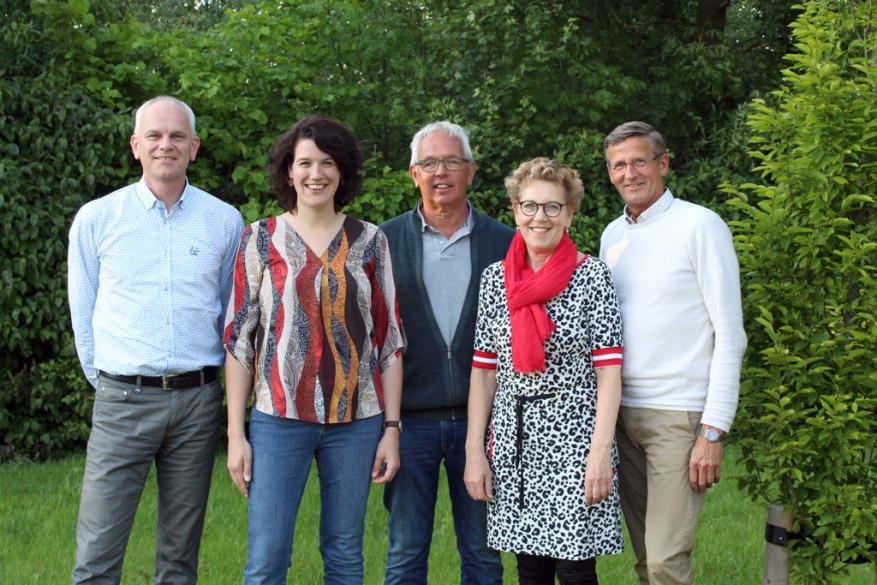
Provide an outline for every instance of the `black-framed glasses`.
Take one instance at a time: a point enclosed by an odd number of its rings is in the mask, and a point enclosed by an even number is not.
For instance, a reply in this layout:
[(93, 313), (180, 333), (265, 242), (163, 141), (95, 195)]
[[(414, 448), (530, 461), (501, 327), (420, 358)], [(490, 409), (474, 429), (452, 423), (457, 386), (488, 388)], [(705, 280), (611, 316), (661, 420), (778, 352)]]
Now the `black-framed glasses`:
[(452, 172), (460, 170), (468, 161), (464, 159), (456, 157), (450, 157), (445, 159), (429, 158), (416, 162), (414, 166), (418, 166), (424, 171), (430, 173), (436, 172), (441, 165), (443, 165), (446, 171)]
[(623, 161), (619, 161), (611, 165), (607, 164), (613, 173), (621, 174), (627, 170), (629, 165), (638, 170), (642, 170), (646, 165), (662, 156), (665, 153), (658, 153), (650, 159), (646, 159), (638, 158), (630, 162)]
[(518, 201), (517, 203), (522, 213), (526, 216), (535, 216), (541, 207), (547, 218), (554, 218), (558, 216), (566, 204), (555, 202), (537, 203), (533, 201), (526, 200), (522, 201)]

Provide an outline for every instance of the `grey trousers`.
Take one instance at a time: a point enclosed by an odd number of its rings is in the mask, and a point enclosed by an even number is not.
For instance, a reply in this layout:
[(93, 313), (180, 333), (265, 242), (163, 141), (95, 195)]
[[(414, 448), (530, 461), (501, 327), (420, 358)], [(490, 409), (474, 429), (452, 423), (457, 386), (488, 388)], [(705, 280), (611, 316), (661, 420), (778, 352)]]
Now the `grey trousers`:
[(169, 391), (114, 381), (101, 377), (96, 392), (82, 488), (78, 523), (76, 565), (71, 579), (74, 585), (120, 584), (124, 554), (140, 498), (152, 463), (157, 467), (158, 509), (154, 579), (156, 585), (187, 585), (196, 583), (198, 556), (222, 407), (222, 390), (217, 382), (189, 389)]

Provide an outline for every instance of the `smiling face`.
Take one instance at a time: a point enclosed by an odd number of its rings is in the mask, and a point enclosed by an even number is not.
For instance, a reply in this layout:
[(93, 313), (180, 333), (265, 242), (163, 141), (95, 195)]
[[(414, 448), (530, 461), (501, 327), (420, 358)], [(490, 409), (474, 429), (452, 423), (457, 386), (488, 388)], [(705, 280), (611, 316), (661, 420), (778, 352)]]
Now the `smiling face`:
[[(624, 200), (634, 220), (662, 196), (664, 190), (664, 179), (669, 169), (669, 159), (666, 153), (656, 156), (646, 136), (633, 136), (615, 145), (608, 147), (606, 151), (610, 179)], [(631, 163), (639, 159), (647, 161), (643, 168), (638, 169)], [(623, 162), (628, 163), (622, 171), (612, 171), (613, 166)]]
[[(471, 184), (477, 168), (473, 162), (465, 162), (459, 170), (449, 171), (443, 163), (433, 172), (427, 172), (415, 164), (409, 167), (410, 174), (421, 195), (425, 211), (429, 214), (457, 210), (465, 206), (467, 190)], [(422, 161), (429, 159), (443, 160), (451, 158), (464, 159), (463, 147), (460, 140), (444, 132), (434, 132), (423, 139), (418, 147), (417, 160)]]
[(289, 167), (289, 176), (297, 195), (296, 208), (308, 207), (314, 209), (321, 209), (327, 206), (334, 211), (334, 197), (340, 183), (341, 173), (339, 167), (331, 156), (319, 149), (315, 142), (310, 139), (301, 139), (295, 144), (293, 160)]
[[(526, 184), (521, 188), (518, 200), (513, 203), (513, 210), (516, 224), (520, 231), (531, 259), (535, 256), (543, 256), (551, 254), (561, 241), (565, 229), (569, 228), (572, 221), (573, 211), (567, 203), (566, 190), (562, 184), (537, 180)], [(545, 213), (544, 204), (552, 202), (564, 205), (557, 217), (549, 218)], [(523, 213), (520, 202), (530, 201), (541, 205), (534, 216), (528, 216)]]
[(136, 133), (131, 137), (130, 142), (134, 157), (140, 161), (147, 185), (155, 192), (160, 190), (159, 185), (179, 187), (185, 182), (186, 170), (189, 163), (195, 160), (200, 140), (192, 134), (192, 129), (186, 112), (183, 108), (171, 101), (158, 101), (143, 110)]

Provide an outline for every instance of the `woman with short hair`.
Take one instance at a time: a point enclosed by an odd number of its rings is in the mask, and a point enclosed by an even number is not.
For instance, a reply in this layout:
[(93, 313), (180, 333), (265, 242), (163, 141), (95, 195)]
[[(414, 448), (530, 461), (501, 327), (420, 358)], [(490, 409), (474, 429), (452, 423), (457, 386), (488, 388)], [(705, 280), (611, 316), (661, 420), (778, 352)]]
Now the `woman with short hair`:
[(490, 265), (482, 274), (470, 390), (465, 481), (471, 497), (488, 502), (488, 546), (516, 554), (521, 585), (554, 584), (556, 575), (562, 585), (597, 584), (595, 556), (620, 552), (623, 548), (617, 487), (614, 430), (620, 401), (622, 346), (621, 318), (615, 291), (607, 266), (597, 258), (578, 252), (567, 232), (584, 189), (576, 171), (544, 157), (524, 162), (505, 182), (518, 228), (505, 260)]

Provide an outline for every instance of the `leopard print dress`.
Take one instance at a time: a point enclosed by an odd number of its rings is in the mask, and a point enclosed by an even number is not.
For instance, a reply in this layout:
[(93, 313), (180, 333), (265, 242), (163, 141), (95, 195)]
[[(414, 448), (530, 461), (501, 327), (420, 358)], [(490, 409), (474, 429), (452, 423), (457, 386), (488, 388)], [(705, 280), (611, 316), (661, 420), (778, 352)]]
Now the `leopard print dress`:
[[(480, 289), (475, 344), (475, 351), (497, 356), (497, 384), (486, 448), (494, 479), (494, 498), (488, 505), (488, 546), (498, 550), (576, 560), (623, 551), (617, 475), (608, 499), (588, 507), (584, 501), (585, 466), (596, 417), (596, 381), (592, 351), (622, 346), (622, 323), (614, 286), (605, 263), (590, 256), (575, 269), (567, 288), (544, 305), (556, 328), (546, 344), (546, 371), (525, 375), (512, 371), (511, 330), (502, 262), (493, 263), (484, 271)], [(617, 449), (613, 446), (613, 467), (618, 468)]]

